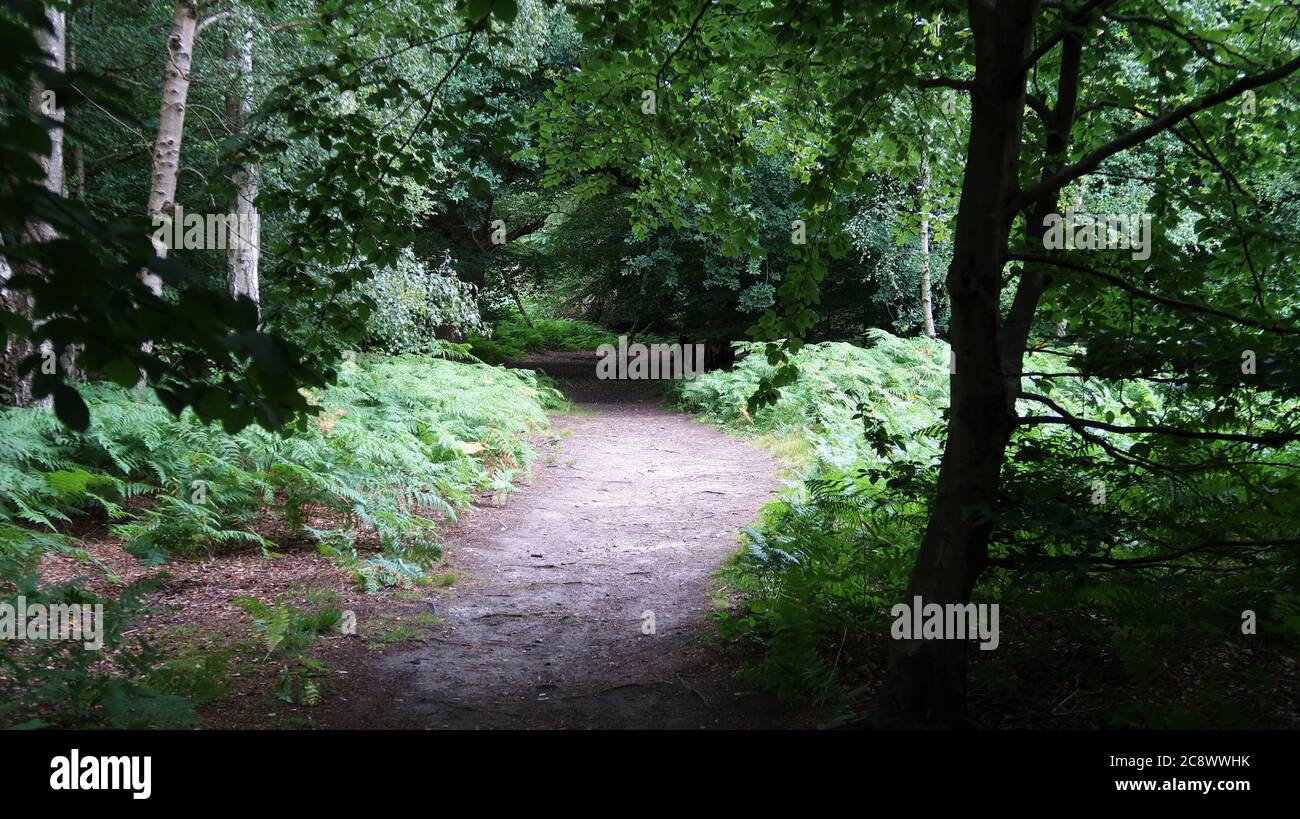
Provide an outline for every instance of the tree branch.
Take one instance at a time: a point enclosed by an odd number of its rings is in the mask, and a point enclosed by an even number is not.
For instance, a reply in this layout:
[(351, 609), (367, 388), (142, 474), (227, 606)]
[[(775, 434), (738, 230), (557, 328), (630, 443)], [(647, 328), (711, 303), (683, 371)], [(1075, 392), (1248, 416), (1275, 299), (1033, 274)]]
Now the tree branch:
[(1135, 558), (1088, 557), (1074, 558), (1032, 558), (1025, 560), (1018, 560), (1014, 558), (998, 558), (990, 561), (991, 565), (1007, 568), (1014, 568), (1026, 563), (1047, 565), (1058, 562), (1063, 565), (1082, 560), (1101, 569), (1142, 568), (1161, 568), (1162, 562), (1211, 549), (1261, 546), (1266, 547), (1299, 544), (1300, 538), (1279, 538), (1273, 539), (1229, 540), (1221, 539), (1210, 540), (1162, 554)]
[(1011, 251), (1007, 256), (1007, 261), (1018, 261), (1037, 264), (1050, 264), (1063, 269), (1086, 274), (1106, 281), (1133, 295), (1172, 307), (1225, 318), (1242, 325), (1280, 334), (1300, 334), (1300, 319), (1292, 318), (1287, 320), (1290, 327), (1245, 317), (1210, 306), (1166, 296), (1139, 288), (1118, 276), (1063, 259)]
[(231, 11), (222, 11), (206, 18), (197, 25), (195, 32), (195, 38), (209, 27), (223, 19), (231, 16)]
[(957, 90), (970, 91), (974, 85), (972, 80), (961, 80), (945, 77), (928, 77), (926, 78), (918, 78), (911, 84), (918, 88), (952, 88)]
[[(1067, 32), (1067, 27), (1058, 30), (1029, 54), (1021, 68), (1021, 73), (1028, 73), (1034, 65), (1063, 39)], [(1107, 5), (1115, 0), (1091, 0), (1076, 11), (1067, 13), (1068, 25), (1073, 26), (1081, 24), (1081, 19), (1099, 6)]]
[(1200, 111), (1215, 106), (1248, 90), (1274, 82), (1300, 70), (1300, 56), (1269, 71), (1244, 77), (1225, 87), (1158, 117), (1145, 126), (1136, 129), (1096, 149), (1077, 162), (1021, 192), (1012, 201), (1010, 210), (1014, 212), (1023, 209), (1027, 203), (1034, 202), (1044, 195), (1094, 170), (1110, 156), (1140, 144)]
[(1126, 426), (1076, 417), (1050, 399), (1040, 395), (1021, 391), (1017, 397), (1041, 403), (1058, 413), (1058, 416), (1029, 416), (1020, 418), (1018, 424), (1026, 425), (1062, 424), (1077, 428), (1093, 428), (1121, 434), (1157, 434), (1197, 440), (1236, 441), (1273, 446), (1300, 440), (1300, 433), (1284, 432), (1259, 435), (1244, 433), (1222, 433), (1182, 429), (1165, 425), (1139, 426)]
[(704, 16), (713, 4), (712, 0), (705, 0), (705, 2), (691, 23), (687, 31), (681, 40), (665, 60), (656, 73), (656, 88), (661, 84), (663, 75), (681, 50), (694, 34)]

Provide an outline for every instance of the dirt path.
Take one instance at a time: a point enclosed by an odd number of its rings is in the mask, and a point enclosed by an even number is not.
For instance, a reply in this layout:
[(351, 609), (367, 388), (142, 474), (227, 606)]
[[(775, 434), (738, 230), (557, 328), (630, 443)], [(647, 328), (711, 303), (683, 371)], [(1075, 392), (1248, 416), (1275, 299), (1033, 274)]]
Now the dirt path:
[(737, 532), (776, 491), (775, 465), (761, 450), (667, 409), (639, 382), (601, 382), (594, 379), (594, 357), (552, 355), (531, 364), (564, 380), (581, 411), (555, 419), (552, 441), (539, 454), (533, 483), (511, 497), (506, 507), (473, 509), (447, 536), (451, 566), (467, 578), (451, 596), (432, 600), (433, 613), (447, 624), (426, 644), (379, 654), (362, 681), (367, 696), (351, 698), (345, 723), (350, 726), (429, 728), (518, 728), (754, 727), (789, 723), (793, 717), (735, 679), (738, 657), (722, 653), (710, 615), (714, 571), (736, 547)]

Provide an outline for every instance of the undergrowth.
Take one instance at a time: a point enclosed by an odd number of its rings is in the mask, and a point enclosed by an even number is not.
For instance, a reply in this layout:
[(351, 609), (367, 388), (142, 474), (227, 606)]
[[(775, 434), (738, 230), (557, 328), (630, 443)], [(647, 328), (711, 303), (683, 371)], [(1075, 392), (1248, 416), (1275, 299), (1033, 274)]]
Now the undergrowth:
[[(874, 329), (865, 348), (837, 342), (807, 345), (793, 358), (800, 374), (775, 403), (750, 414), (745, 405), (763, 377), (773, 375), (759, 345), (740, 344), (737, 366), (673, 385), (678, 405), (734, 430), (776, 441), (803, 441), (797, 483), (745, 530), (744, 549), (722, 569), (722, 578), (743, 604), (721, 614), (724, 637), (757, 644), (760, 658), (744, 670), (751, 680), (790, 701), (811, 701), (846, 715), (863, 689), (853, 687), (865, 675), (878, 677), (888, 656), (891, 607), (902, 599), (926, 523), (942, 450), (948, 383), (947, 345), (927, 339), (902, 339)], [(1243, 650), (1224, 639), (1240, 632), (1242, 610), (1256, 610), (1264, 633), (1293, 645), (1300, 634), (1297, 596), (1278, 581), (1289, 569), (1272, 559), (1238, 560), (1228, 574), (1209, 557), (1210, 582), (1190, 583), (1178, 572), (1198, 570), (1198, 563), (1134, 574), (1088, 572), (1087, 558), (1098, 555), (1135, 559), (1151, 553), (1147, 543), (1213, 525), (1233, 537), (1260, 528), (1263, 537), (1287, 535), (1262, 517), (1251, 493), (1229, 491), (1244, 475), (1191, 473), (1176, 484), (1148, 479), (1140, 470), (1059, 426), (1023, 430), (1012, 442), (1002, 480), (1007, 502), (992, 513), (997, 529), (990, 556), (1001, 563), (984, 573), (974, 598), (1003, 605), (1007, 647), (975, 665), (975, 682), (991, 695), (1044, 698), (1044, 693), (1007, 687), (1039, 668), (1088, 656), (1094, 684), (1126, 686), (1132, 697), (1113, 697), (1092, 724), (1181, 727), (1247, 724), (1212, 701), (1240, 681), (1230, 663), (1195, 655), (1196, 646), (1217, 645), (1227, 652)], [(1025, 378), (1026, 390), (1047, 394), (1074, 415), (1143, 423), (1165, 411), (1160, 395), (1141, 383)], [(1209, 446), (1194, 451), (1176, 441), (1134, 445), (1132, 457), (1146, 457), (1159, 446), (1159, 460), (1201, 462), (1217, 453)], [(1284, 472), (1268, 466), (1253, 478), (1280, 495)], [(1173, 670), (1189, 663), (1200, 668), (1194, 694)], [(1027, 370), (1060, 370), (1059, 362), (1031, 357)], [(1159, 687), (1168, 697), (1142, 696)], [(1024, 415), (1042, 410), (1027, 404)]]
[(947, 400), (947, 344), (926, 339), (902, 339), (881, 330), (871, 330), (867, 348), (839, 342), (806, 345), (795, 358), (799, 379), (783, 389), (778, 401), (751, 414), (745, 407), (761, 378), (773, 376), (776, 369), (767, 363), (760, 344), (736, 343), (739, 360), (733, 369), (712, 371), (697, 379), (672, 382), (679, 406), (732, 428), (784, 438), (801, 438), (811, 446), (814, 457), (812, 473), (823, 466), (846, 469), (864, 462), (879, 462), (882, 442), (888, 441), (891, 457), (909, 451), (912, 460), (927, 460), (937, 453), (934, 434), (920, 434), (940, 423)]
[(783, 389), (778, 401), (751, 414), (745, 406), (762, 378), (774, 374), (759, 344), (737, 343), (738, 362), (730, 371), (712, 371), (694, 380), (673, 384), (677, 404), (731, 429), (777, 441), (802, 441), (797, 490), (764, 507), (756, 524), (744, 530), (744, 549), (721, 571), (725, 583), (744, 597), (742, 609), (722, 613), (724, 637), (758, 643), (762, 657), (744, 671), (752, 680), (788, 700), (840, 705), (843, 697), (837, 665), (838, 647), (850, 631), (857, 635), (888, 627), (884, 615), (907, 581), (918, 527), (924, 523), (924, 503), (893, 501), (883, 513), (877, 505), (886, 503), (882, 482), (869, 473), (890, 461), (909, 465), (918, 473), (939, 455), (938, 429), (947, 400), (947, 346), (938, 341), (899, 338), (880, 330), (872, 330), (867, 348), (839, 342), (806, 345), (795, 358), (800, 378)]
[(37, 535), (19, 522), (51, 532), (41, 537), (59, 539), (56, 527), (91, 509), (105, 513), (127, 550), (149, 563), (242, 550), (268, 550), (297, 542), (319, 542), (333, 557), (354, 561), (359, 547), (373, 547), (379, 555), (351, 564), (362, 582), (372, 587), (404, 575), (418, 576), (416, 564), (438, 556), (433, 524), (452, 517), (480, 490), (509, 491), (534, 454), (527, 436), (546, 425), (544, 407), (560, 400), (552, 388), (540, 385), (532, 373), (410, 355), (344, 361), (337, 384), (311, 399), (321, 412), (299, 422), (284, 436), (253, 427), (232, 436), (186, 412), (175, 418), (149, 393), (98, 383), (84, 388), (94, 422), (86, 434), (68, 431), (49, 413), (36, 409), (0, 409), (0, 545), (11, 551)]
[(598, 346), (608, 343), (617, 344), (617, 335), (597, 325), (578, 320), (559, 318), (536, 318), (526, 319), (518, 315), (512, 315), (496, 323), (490, 335), (474, 333), (466, 337), (471, 351), (478, 358), (492, 365), (520, 359), (529, 353), (543, 353), (551, 351), (595, 351)]

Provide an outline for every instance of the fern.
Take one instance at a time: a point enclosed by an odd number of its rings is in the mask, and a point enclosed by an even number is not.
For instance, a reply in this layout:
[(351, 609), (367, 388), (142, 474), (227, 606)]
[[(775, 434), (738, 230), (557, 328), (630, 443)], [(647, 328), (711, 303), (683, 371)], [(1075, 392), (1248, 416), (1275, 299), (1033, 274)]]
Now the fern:
[(319, 635), (327, 633), (337, 627), (341, 619), (341, 610), (331, 607), (325, 607), (312, 611), (300, 609), (291, 603), (277, 601), (270, 605), (249, 595), (232, 598), (231, 602), (251, 615), (253, 631), (261, 637), (269, 655), (285, 654), (305, 648)]
[(412, 574), (407, 567), (431, 560), (438, 550), (431, 533), (440, 520), (450, 519), (480, 491), (500, 491), (511, 471), (527, 464), (532, 456), (530, 433), (547, 425), (543, 406), (556, 403), (556, 392), (531, 373), (510, 371), (476, 362), (462, 345), (439, 345), (441, 358), (415, 356), (369, 357), (344, 364), (336, 385), (311, 398), (322, 410), (315, 419), (302, 421), (288, 438), (252, 428), (232, 436), (186, 412), (177, 419), (149, 395), (104, 384), (91, 384), (84, 390), (95, 423), (84, 435), (67, 431), (41, 409), (0, 409), (0, 521), (53, 529), (94, 508), (115, 521), (111, 532), (127, 541), (126, 548), (147, 562), (237, 550), (274, 548), (262, 525), (270, 514), (282, 518), (296, 537), (311, 538), (308, 517), (320, 510), (354, 533), (351, 546), (367, 541), (380, 549), (388, 564), (375, 564), (363, 573), (365, 586), (402, 581)]

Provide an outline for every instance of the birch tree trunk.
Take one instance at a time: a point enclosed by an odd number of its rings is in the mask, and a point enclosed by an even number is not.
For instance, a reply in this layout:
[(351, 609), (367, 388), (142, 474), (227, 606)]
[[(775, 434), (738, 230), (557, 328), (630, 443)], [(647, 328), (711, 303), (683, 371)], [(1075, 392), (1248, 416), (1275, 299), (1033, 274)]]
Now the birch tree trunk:
[[(232, 175), (236, 190), (228, 212), (236, 232), (227, 249), (227, 288), (231, 297), (247, 296), (260, 309), (259, 269), (260, 249), (260, 234), (259, 215), (255, 204), (258, 193), (258, 178), (260, 169), (257, 163), (243, 158)], [(226, 38), (225, 57), (237, 61), (237, 80), (226, 96), (227, 116), (232, 133), (241, 134), (253, 105), (253, 41), (254, 31), (252, 15), (235, 3), (231, 12), (237, 23), (237, 30)]]
[[(170, 220), (174, 213), (183, 129), (189, 86), (198, 11), (197, 0), (177, 0), (167, 44), (167, 62), (164, 72), (159, 124), (153, 151), (150, 187), (147, 212), (152, 224), (157, 224), (160, 219)], [(162, 294), (162, 280), (156, 273), (146, 269), (140, 272), (141, 278), (155, 295)], [(165, 242), (154, 240), (155, 251), (159, 257), (165, 257), (168, 249)]]
[[(31, 340), (10, 333), (0, 354), (0, 374), (9, 393), (10, 401), (17, 406), (28, 406), (32, 400), (30, 379), (19, 376), (18, 369), (20, 362), (32, 352)], [(0, 236), (0, 309), (31, 319), (32, 306), (28, 293), (8, 289), (7, 285), (13, 274), (13, 270), (4, 253), (4, 238)]]
[(929, 338), (937, 337), (933, 316), (930, 259), (930, 211), (929, 190), (931, 182), (928, 155), (923, 158), (922, 175), (919, 186), (921, 271), (920, 284), (921, 307), (924, 331)]
[[(64, 112), (61, 100), (55, 99), (39, 78), (33, 77), (29, 95), (29, 108), (54, 121), (59, 125), (48, 132), (51, 144), (49, 153), (39, 158), (44, 177), (44, 188), (58, 196), (62, 196), (64, 184), (63, 164), (63, 132)], [(46, 56), (46, 62), (60, 73), (66, 72), (66, 21), (64, 12), (47, 5), (46, 16), (53, 31), (37, 31), (37, 45)], [(41, 220), (29, 220), (25, 229), (30, 241), (50, 241), (57, 235), (49, 224)]]

